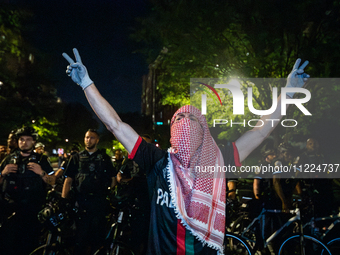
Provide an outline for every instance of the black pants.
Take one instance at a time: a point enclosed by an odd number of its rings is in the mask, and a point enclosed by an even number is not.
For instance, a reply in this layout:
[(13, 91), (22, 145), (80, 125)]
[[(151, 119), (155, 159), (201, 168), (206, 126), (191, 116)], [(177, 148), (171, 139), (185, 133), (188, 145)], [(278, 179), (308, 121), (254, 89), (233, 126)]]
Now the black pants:
[(26, 255), (31, 253), (34, 249), (38, 247), (39, 243), (39, 237), (41, 229), (41, 225), (37, 218), (37, 214), (30, 212), (15, 212), (17, 214), (8, 220), (4, 221), (3, 225), (0, 231), (0, 254), (5, 255)]
[(106, 237), (107, 223), (106, 217), (108, 204), (105, 198), (90, 197), (78, 202), (80, 206), (79, 209), (79, 217), (76, 222), (76, 242), (74, 250), (74, 255), (82, 255), (86, 254), (90, 249), (92, 255), (103, 243)]

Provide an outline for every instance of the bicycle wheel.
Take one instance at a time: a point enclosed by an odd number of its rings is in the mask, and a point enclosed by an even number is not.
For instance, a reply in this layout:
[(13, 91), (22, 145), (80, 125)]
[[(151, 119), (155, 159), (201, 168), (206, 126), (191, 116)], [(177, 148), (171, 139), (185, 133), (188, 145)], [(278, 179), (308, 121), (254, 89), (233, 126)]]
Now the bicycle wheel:
[[(247, 215), (243, 215), (236, 219), (232, 226), (231, 231), (231, 233), (235, 234), (240, 235), (246, 240), (249, 246), (253, 249), (255, 248), (256, 240), (257, 240), (255, 231), (256, 227), (255, 226), (249, 229), (245, 232), (246, 228), (252, 223), (252, 221)], [(231, 242), (233, 241), (232, 239)]]
[(133, 251), (125, 244), (119, 241), (115, 241), (117, 242), (111, 244), (109, 249), (107, 253), (109, 255), (134, 255)]
[(72, 252), (67, 249), (62, 247), (52, 246), (47, 247), (46, 245), (43, 245), (37, 248), (28, 255), (72, 255)]
[[(334, 239), (330, 240), (332, 241), (327, 242), (327, 246), (332, 254), (335, 255), (340, 254), (340, 238), (336, 238)], [(325, 254), (320, 254), (323, 255)]]
[(224, 249), (225, 249), (224, 253), (230, 255), (253, 255), (252, 250), (251, 248), (244, 239), (236, 235), (230, 234), (227, 233), (225, 236), (225, 242)]
[(330, 251), (327, 246), (317, 239), (313, 237), (306, 235), (304, 235), (304, 244), (305, 245), (301, 246), (301, 239), (300, 235), (295, 235), (286, 239), (282, 244), (279, 250), (278, 255), (333, 255)]

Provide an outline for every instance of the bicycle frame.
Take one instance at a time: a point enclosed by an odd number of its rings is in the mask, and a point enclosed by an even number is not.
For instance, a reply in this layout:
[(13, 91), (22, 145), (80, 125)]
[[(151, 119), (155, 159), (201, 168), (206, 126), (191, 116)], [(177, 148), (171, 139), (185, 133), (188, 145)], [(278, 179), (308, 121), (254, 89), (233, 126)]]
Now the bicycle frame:
[[(292, 214), (295, 214), (295, 216), (291, 217), (281, 228), (276, 231), (269, 237), (267, 239), (265, 243), (265, 248), (266, 246), (266, 245), (274, 239), (283, 229), (287, 227), (294, 222), (299, 222), (299, 225), (301, 225), (301, 217), (300, 210), (301, 209), (297, 208), (294, 210), (290, 210), (288, 211)], [(280, 210), (267, 210), (267, 212), (276, 213), (281, 213), (284, 211)], [(303, 230), (301, 227), (300, 232), (301, 230), (301, 236), (303, 236)]]
[[(115, 250), (115, 254), (120, 254), (121, 245), (125, 246), (126, 248), (126, 245), (119, 240), (123, 235), (122, 225), (124, 224), (123, 222), (124, 210), (119, 210), (117, 220), (115, 220), (115, 217), (111, 217), (114, 221), (111, 226), (105, 239), (103, 246), (102, 246), (92, 255), (96, 255), (100, 253), (103, 249), (107, 249), (111, 250), (114, 246), (118, 245)], [(130, 254), (133, 254), (132, 250), (131, 252), (130, 250)], [(109, 250), (105, 251), (108, 252), (108, 251)]]
[[(274, 210), (262, 209), (262, 210), (259, 216), (254, 219), (240, 235), (248, 241), (254, 242), (255, 241), (248, 238), (244, 235), (248, 230), (252, 228), (252, 227), (256, 222), (260, 222), (261, 219), (262, 221), (261, 234), (261, 238), (263, 241), (263, 247), (266, 248), (269, 242), (270, 242), (277, 237), (282, 230), (287, 227), (294, 222), (300, 221), (301, 223), (301, 216), (299, 208), (298, 208), (294, 210), (289, 210), (289, 213), (294, 214), (296, 215), (292, 217), (283, 225), (283, 226), (266, 239), (265, 240), (264, 233), (265, 229), (264, 228), (265, 218), (265, 214), (266, 212), (273, 213), (283, 213), (283, 211), (281, 210)], [(301, 227), (301, 234), (303, 237), (302, 229)]]
[(334, 220), (333, 222), (329, 224), (326, 231), (320, 236), (319, 237), (321, 240), (325, 238), (330, 231), (339, 223), (340, 223), (340, 213), (336, 215), (330, 215), (326, 217), (322, 217), (314, 218), (314, 217), (307, 223), (302, 227), (305, 228), (310, 225), (311, 227), (312, 225), (312, 235), (315, 235), (314, 230), (314, 226), (315, 222), (330, 220)]

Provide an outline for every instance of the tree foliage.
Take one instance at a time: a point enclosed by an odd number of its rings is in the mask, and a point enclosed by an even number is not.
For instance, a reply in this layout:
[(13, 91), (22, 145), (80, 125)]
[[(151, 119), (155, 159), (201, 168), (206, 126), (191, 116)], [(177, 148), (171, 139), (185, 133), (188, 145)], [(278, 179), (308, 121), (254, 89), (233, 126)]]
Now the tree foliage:
[(10, 130), (25, 125), (32, 125), (32, 121), (36, 121), (34, 125), (39, 131), (41, 138), (44, 142), (49, 142), (56, 137), (59, 131), (58, 121), (61, 119), (61, 112), (58, 110), (60, 105), (57, 101), (56, 91), (53, 83), (46, 75), (46, 66), (36, 59), (39, 54), (39, 50), (31, 47), (26, 41), (23, 35), (26, 28), (24, 24), (29, 21), (33, 14), (26, 10), (20, 9), (16, 9), (16, 5), (4, 4), (0, 6), (0, 108), (0, 120), (1, 124), (0, 131), (0, 137), (4, 142)]
[[(163, 56), (163, 60), (158, 67), (161, 71), (158, 81), (160, 90), (163, 94), (165, 103), (179, 102), (172, 100), (173, 95), (180, 97), (189, 97), (188, 88), (190, 78), (224, 77), (232, 75), (247, 77), (286, 77), (294, 63), (297, 57), (308, 58), (312, 64), (309, 69), (315, 76), (322, 77), (337, 76), (338, 69), (334, 53), (338, 54), (339, 45), (335, 39), (339, 39), (339, 3), (335, 1), (320, 1), (312, 0), (300, 2), (290, 1), (255, 1), (251, 0), (233, 1), (209, 1), (195, 0), (169, 1), (153, 0), (153, 10), (149, 17), (140, 20), (141, 28), (133, 35), (134, 39), (141, 41), (153, 48), (146, 48), (151, 63), (156, 58), (160, 51)], [(154, 48), (158, 44), (158, 53)]]
[[(157, 78), (159, 91), (163, 94), (163, 104), (183, 105), (189, 103), (190, 91), (190, 78), (237, 78), (244, 77), (255, 78), (259, 77), (286, 78), (297, 58), (307, 59), (311, 62), (305, 70), (313, 77), (339, 77), (339, 68), (340, 10), (340, 5), (338, 1), (330, 1), (312, 0), (296, 2), (291, 0), (283, 1), (258, 1), (252, 0), (230, 1), (218, 1), (188, 0), (174, 1), (152, 0), (153, 10), (148, 17), (139, 19), (141, 26), (133, 35), (134, 39), (145, 44), (144, 53), (148, 54), (151, 64), (159, 54), (162, 60), (156, 66), (160, 74)], [(289, 132), (297, 132), (300, 128), (304, 134), (310, 133), (309, 124), (319, 121), (326, 109), (338, 109), (339, 88), (334, 82), (327, 87), (308, 87), (312, 94), (312, 101), (305, 106), (314, 109), (313, 118), (306, 119), (297, 108), (291, 107), (287, 117), (295, 117), (299, 119), (301, 124), (298, 129)], [(272, 88), (270, 84), (261, 83), (256, 85), (258, 93), (254, 97), (254, 104), (258, 105), (259, 109), (269, 109), (272, 103), (271, 92)]]
[[(219, 82), (234, 78), (286, 78), (297, 58), (310, 61), (305, 71), (313, 77), (321, 78), (332, 77), (339, 77), (340, 37), (340, 2), (328, 0), (287, 1), (253, 0), (227, 1), (179, 0), (181, 1), (151, 0), (153, 8), (148, 17), (140, 19), (140, 26), (131, 36), (143, 45), (143, 51), (148, 57), (149, 64), (158, 71), (157, 84), (163, 99), (162, 103), (179, 106), (190, 103), (200, 106), (200, 92), (190, 93), (190, 78), (217, 78)], [(340, 122), (336, 116), (340, 109), (340, 88), (337, 81), (311, 82), (306, 87), (311, 93), (312, 99), (304, 105), (313, 115), (307, 117), (296, 107), (290, 107), (284, 119), (296, 119), (299, 125), (295, 128), (283, 128), (279, 125), (272, 134), (276, 144), (283, 140), (298, 139), (301, 143), (311, 134), (326, 142), (324, 148), (333, 154), (340, 140), (335, 134)], [(241, 116), (232, 115), (232, 98), (218, 90), (223, 102), (223, 107), (208, 97), (208, 107), (210, 112), (207, 116), (208, 123), (212, 124), (212, 119), (222, 115), (227, 119), (239, 122), (243, 120), (257, 119), (261, 116), (254, 116), (245, 106), (245, 115)], [(256, 109), (269, 109), (272, 104), (272, 88), (277, 85), (263, 82), (254, 84), (253, 104)], [(231, 127), (227, 125), (220, 125), (216, 132), (211, 128), (212, 133), (222, 139), (234, 140), (251, 127)], [(279, 92), (285, 82), (277, 86)], [(248, 93), (243, 89), (246, 98)]]

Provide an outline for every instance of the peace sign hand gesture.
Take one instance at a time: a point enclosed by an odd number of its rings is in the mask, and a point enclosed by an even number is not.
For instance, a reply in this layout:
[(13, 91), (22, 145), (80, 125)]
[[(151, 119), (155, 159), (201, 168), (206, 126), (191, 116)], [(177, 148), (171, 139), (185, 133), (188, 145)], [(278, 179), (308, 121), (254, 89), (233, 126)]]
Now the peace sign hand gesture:
[(63, 53), (62, 56), (71, 64), (67, 66), (67, 68), (66, 73), (71, 77), (74, 82), (81, 86), (83, 90), (84, 90), (93, 83), (89, 76), (86, 68), (82, 63), (81, 58), (77, 49), (75, 47), (73, 50), (75, 57), (76, 62), (74, 62), (72, 58), (67, 55), (69, 54)]
[[(300, 57), (299, 59), (297, 59), (290, 74), (288, 75), (286, 87), (300, 88), (304, 86), (310, 76), (308, 74), (304, 73), (304, 69), (308, 64), (310, 62), (306, 61), (300, 66), (301, 61)], [(294, 92), (289, 92), (286, 94), (292, 98), (293, 98), (294, 94)]]

